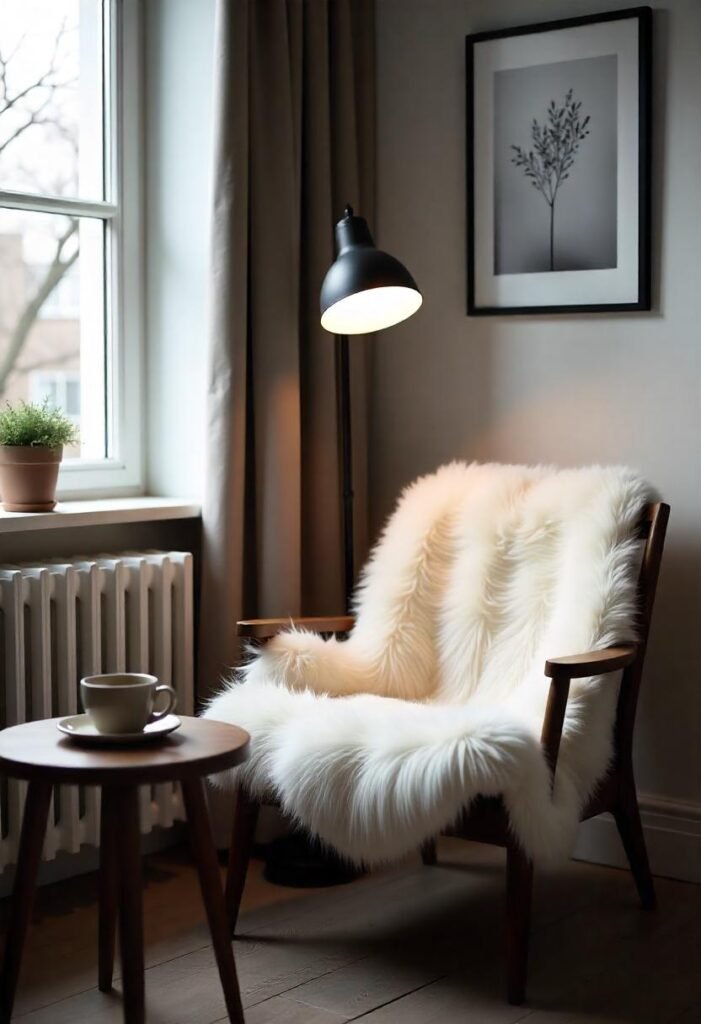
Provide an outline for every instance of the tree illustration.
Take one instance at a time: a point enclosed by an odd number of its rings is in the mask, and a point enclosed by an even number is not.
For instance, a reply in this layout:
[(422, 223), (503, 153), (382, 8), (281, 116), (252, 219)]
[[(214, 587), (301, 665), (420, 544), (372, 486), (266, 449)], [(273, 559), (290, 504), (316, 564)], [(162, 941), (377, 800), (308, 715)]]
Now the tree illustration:
[(534, 117), (531, 128), (532, 149), (527, 150), (517, 145), (511, 145), (514, 155), (510, 161), (522, 171), (544, 198), (550, 210), (550, 272), (555, 270), (554, 239), (554, 220), (556, 199), (561, 186), (569, 177), (582, 141), (590, 134), (590, 116), (581, 117), (581, 101), (575, 101), (571, 87), (565, 97), (563, 105), (558, 107), (552, 99), (547, 110), (546, 122), (542, 126)]
[[(58, 29), (51, 54), (44, 69), (31, 81), (13, 89), (12, 85), (14, 65), (22, 65), (24, 37), (20, 40), (14, 50), (6, 55), (0, 49), (0, 157), (3, 162), (18, 149), (17, 144), (26, 134), (42, 127), (55, 133), (77, 150), (76, 128), (63, 118), (60, 100), (65, 90), (73, 87), (74, 83), (61, 78), (59, 55), (62, 42), (67, 30), (65, 20)], [(18, 362), (43, 304), (57, 285), (75, 263), (79, 254), (78, 221), (73, 218), (56, 217), (56, 241), (52, 258), (11, 326), (3, 325), (8, 342), (0, 358), (0, 397), (4, 391), (12, 374), (42, 368), (40, 363), (22, 368)], [(59, 196), (70, 189), (74, 182), (54, 178), (50, 182), (35, 182), (38, 192), (48, 191)], [(35, 177), (23, 167), (24, 177), (29, 180)]]

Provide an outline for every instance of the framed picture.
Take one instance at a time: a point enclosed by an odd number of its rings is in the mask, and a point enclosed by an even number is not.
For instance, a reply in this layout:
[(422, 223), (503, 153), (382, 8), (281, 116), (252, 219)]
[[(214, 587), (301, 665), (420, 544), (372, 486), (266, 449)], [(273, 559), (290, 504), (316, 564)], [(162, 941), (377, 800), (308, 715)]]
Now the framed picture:
[(650, 184), (651, 8), (639, 8), (467, 36), (467, 109), (468, 314), (477, 315), (650, 310)]

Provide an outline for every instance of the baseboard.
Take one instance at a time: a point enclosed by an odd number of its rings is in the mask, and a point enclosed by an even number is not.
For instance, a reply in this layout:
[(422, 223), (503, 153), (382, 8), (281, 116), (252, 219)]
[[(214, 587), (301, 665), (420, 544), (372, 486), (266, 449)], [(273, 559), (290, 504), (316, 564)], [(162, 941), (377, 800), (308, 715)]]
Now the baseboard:
[[(701, 804), (676, 800), (640, 793), (639, 798), (641, 815), (652, 872), (656, 875), (701, 884)], [(628, 867), (613, 818), (607, 814), (589, 820), (581, 825), (574, 854), (576, 859), (619, 867)]]
[[(99, 865), (99, 849), (90, 845), (85, 845), (75, 854), (59, 852), (53, 860), (42, 862), (39, 870), (38, 885), (45, 885), (76, 876), (96, 871)], [(152, 831), (142, 837), (141, 848), (143, 853), (153, 853), (176, 845), (184, 840), (184, 825), (177, 824), (169, 828), (154, 827)], [(15, 865), (10, 865), (0, 873), (0, 900), (11, 894), (15, 873)]]

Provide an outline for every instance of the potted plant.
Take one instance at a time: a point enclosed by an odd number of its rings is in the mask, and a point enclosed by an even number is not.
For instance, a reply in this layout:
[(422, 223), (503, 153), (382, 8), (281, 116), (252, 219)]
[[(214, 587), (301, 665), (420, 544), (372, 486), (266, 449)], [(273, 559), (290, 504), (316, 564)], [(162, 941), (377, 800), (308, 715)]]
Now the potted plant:
[(77, 433), (73, 424), (61, 410), (49, 407), (48, 399), (42, 404), (20, 402), (16, 407), (8, 403), (0, 412), (0, 493), (4, 510), (15, 512), (48, 512), (54, 510), (58, 473), (64, 446), (77, 442)]

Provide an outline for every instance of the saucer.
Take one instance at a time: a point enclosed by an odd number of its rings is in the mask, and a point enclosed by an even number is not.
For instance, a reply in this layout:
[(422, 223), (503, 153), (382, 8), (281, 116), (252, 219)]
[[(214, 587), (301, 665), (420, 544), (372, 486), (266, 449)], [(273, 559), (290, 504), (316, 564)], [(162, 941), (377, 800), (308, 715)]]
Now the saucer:
[(176, 714), (170, 714), (159, 720), (149, 723), (142, 731), (134, 733), (102, 733), (97, 730), (87, 714), (80, 714), (63, 718), (57, 722), (57, 728), (76, 742), (93, 746), (135, 745), (157, 741), (180, 727), (181, 721)]

